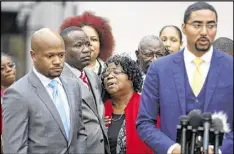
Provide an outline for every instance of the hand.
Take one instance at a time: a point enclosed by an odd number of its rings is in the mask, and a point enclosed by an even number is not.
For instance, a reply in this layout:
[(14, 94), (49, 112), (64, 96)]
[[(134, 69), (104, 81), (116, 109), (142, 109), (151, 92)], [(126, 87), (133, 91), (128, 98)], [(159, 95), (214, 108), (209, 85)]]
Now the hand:
[(108, 117), (110, 116), (105, 116), (105, 124), (107, 127), (110, 123), (111, 125), (111, 118)]
[[(208, 154), (214, 154), (213, 148), (209, 147), (208, 150)], [(203, 147), (201, 147), (201, 152), (203, 152)]]
[(181, 146), (179, 145), (177, 146), (173, 149), (172, 154), (180, 154), (181, 152)]

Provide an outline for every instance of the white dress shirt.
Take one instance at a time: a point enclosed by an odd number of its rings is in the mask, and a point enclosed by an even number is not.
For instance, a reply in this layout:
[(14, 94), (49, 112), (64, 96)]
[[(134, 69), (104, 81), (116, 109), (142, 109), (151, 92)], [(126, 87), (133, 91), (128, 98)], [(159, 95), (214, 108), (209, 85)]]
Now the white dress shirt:
[[(197, 57), (186, 48), (188, 47), (185, 47), (183, 55), (184, 55), (184, 59), (185, 67), (187, 74), (190, 86), (192, 87), (192, 84), (194, 75), (196, 68), (196, 66), (193, 61), (193, 60)], [(205, 61), (200, 65), (201, 76), (202, 74), (203, 79), (203, 83), (204, 83), (208, 74), (210, 66), (211, 60), (213, 53), (213, 46), (211, 46), (209, 50), (202, 56), (200, 58)], [(169, 148), (167, 154), (171, 154), (174, 149), (176, 146), (180, 146), (180, 144), (176, 143)], [(221, 154), (221, 152), (219, 149), (219, 154)], [(213, 150), (213, 146), (209, 146), (212, 148)]]
[[(66, 114), (66, 118), (70, 124), (70, 108), (68, 102), (67, 96), (63, 87), (62, 83), (58, 77), (54, 78), (53, 80), (56, 80), (58, 83), (58, 91), (62, 100), (63, 100), (65, 110)], [(52, 79), (46, 77), (40, 73), (34, 68), (36, 67), (33, 67), (33, 70), (34, 72), (41, 82), (46, 89), (48, 93), (52, 100), (53, 100), (53, 91), (52, 87), (49, 86), (49, 84), (52, 80)], [(57, 103), (61, 103), (60, 101), (56, 101), (58, 102), (54, 102)]]

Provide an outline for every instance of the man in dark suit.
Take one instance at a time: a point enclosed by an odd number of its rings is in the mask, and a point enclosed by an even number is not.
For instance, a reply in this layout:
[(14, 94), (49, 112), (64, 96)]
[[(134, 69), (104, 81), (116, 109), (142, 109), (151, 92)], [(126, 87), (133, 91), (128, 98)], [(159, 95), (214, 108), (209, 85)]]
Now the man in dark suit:
[(77, 82), (81, 85), (82, 89), (82, 110), (83, 118), (85, 126), (85, 132), (87, 135), (87, 142), (86, 153), (97, 153), (99, 154), (110, 153), (110, 150), (107, 135), (106, 129), (104, 123), (104, 107), (101, 96), (102, 88), (101, 83), (97, 75), (91, 69), (85, 68), (89, 63), (91, 54), (90, 46), (90, 42), (88, 37), (82, 29), (78, 27), (70, 27), (63, 30), (60, 34), (64, 40), (66, 52), (66, 61), (64, 69), (62, 75), (71, 77), (77, 80)]
[[(218, 19), (216, 10), (210, 4), (203, 2), (199, 2), (189, 6), (185, 13), (182, 29), (187, 38), (187, 45), (182, 51), (163, 57), (152, 63), (147, 73), (142, 94), (138, 118), (136, 123), (139, 136), (145, 142), (157, 153), (162, 154), (170, 153), (175, 154), (179, 154), (181, 151), (180, 145), (175, 143), (176, 139), (176, 126), (179, 122), (179, 116), (188, 114), (192, 109), (198, 109), (204, 112), (209, 112), (222, 111), (226, 113), (229, 125), (233, 127), (233, 58), (226, 54), (213, 49), (212, 44), (216, 34), (217, 28), (217, 23)], [(224, 135), (223, 143), (219, 150), (224, 154), (229, 154), (233, 153), (233, 130), (230, 132)], [(156, 118), (160, 106), (161, 125), (159, 129), (155, 127)], [(213, 152), (212, 148), (209, 146), (209, 153)]]
[(34, 33), (31, 40), (31, 55), (34, 65), (32, 71), (30, 72), (7, 89), (3, 98), (3, 119), (4, 123), (3, 148), (4, 153), (59, 153), (63, 154), (68, 153), (84, 153), (83, 146), (84, 148), (83, 141), (86, 136), (82, 133), (84, 126), (82, 122), (81, 103), (81, 92), (80, 87), (75, 80), (60, 76), (64, 66), (65, 54), (64, 42), (58, 33), (54, 32), (47, 28), (43, 28)]

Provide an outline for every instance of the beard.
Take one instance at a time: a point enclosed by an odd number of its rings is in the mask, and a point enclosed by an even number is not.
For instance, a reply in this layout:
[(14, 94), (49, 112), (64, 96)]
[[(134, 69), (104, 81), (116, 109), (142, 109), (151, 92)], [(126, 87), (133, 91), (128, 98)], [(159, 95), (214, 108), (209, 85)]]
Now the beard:
[[(205, 52), (209, 50), (211, 45), (210, 41), (209, 41), (210, 40), (204, 37), (203, 38), (199, 38), (195, 43), (195, 49), (198, 51)], [(199, 42), (201, 39), (208, 41), (208, 43), (207, 45), (200, 45)]]

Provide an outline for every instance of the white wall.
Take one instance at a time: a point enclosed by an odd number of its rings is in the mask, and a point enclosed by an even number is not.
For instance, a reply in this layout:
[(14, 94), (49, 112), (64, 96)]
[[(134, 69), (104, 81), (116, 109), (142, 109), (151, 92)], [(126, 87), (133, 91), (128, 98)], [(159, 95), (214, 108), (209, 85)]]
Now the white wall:
[[(94, 11), (96, 14), (107, 18), (110, 22), (116, 42), (115, 53), (129, 52), (131, 56), (135, 59), (135, 54), (134, 52), (137, 47), (140, 40), (143, 36), (151, 34), (158, 35), (159, 31), (164, 25), (173, 24), (180, 28), (183, 20), (184, 13), (188, 6), (194, 2), (78, 2), (78, 14), (80, 14), (86, 10)], [(216, 38), (223, 36), (233, 39), (233, 2), (208, 2), (214, 6), (218, 14), (218, 29), (217, 33)]]

